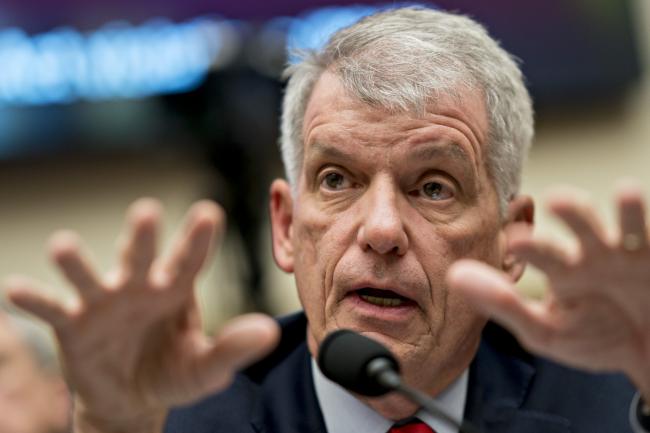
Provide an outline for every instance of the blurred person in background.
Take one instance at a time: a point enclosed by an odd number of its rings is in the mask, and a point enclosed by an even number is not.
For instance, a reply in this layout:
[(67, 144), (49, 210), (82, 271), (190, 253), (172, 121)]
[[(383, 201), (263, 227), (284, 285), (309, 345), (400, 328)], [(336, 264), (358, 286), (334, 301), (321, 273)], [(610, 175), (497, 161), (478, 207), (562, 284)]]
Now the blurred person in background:
[(0, 433), (64, 433), (70, 430), (71, 399), (70, 394), (61, 374), (53, 339), (43, 326), (0, 303)]

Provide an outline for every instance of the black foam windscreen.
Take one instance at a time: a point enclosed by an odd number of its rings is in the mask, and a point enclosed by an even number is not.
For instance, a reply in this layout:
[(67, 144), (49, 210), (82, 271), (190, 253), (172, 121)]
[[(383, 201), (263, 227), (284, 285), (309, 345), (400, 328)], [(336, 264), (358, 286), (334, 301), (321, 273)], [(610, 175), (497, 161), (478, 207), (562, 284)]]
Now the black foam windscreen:
[(349, 330), (338, 330), (328, 335), (320, 345), (317, 364), (326, 377), (351, 391), (368, 396), (380, 396), (392, 390), (380, 384), (375, 377), (368, 370), (368, 365), (374, 360), (382, 358), (391, 364), (395, 372), (399, 372), (399, 365), (392, 353), (385, 347), (376, 341)]

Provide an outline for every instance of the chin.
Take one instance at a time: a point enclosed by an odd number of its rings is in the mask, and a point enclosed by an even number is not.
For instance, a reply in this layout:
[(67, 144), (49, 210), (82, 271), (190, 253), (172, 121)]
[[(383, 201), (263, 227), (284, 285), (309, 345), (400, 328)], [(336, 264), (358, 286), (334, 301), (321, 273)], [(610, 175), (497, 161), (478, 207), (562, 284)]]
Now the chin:
[(375, 340), (387, 347), (394, 356), (398, 359), (400, 366), (404, 368), (410, 364), (412, 365), (414, 362), (421, 363), (431, 356), (432, 350), (425, 345), (416, 344), (395, 336), (386, 334), (375, 330), (356, 330), (357, 332)]

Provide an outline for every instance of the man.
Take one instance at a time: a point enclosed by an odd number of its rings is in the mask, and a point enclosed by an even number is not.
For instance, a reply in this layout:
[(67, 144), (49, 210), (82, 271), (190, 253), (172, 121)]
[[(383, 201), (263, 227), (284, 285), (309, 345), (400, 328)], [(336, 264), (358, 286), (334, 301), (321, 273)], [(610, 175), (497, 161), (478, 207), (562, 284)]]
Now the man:
[[(253, 432), (362, 431), (382, 433), (415, 415), (440, 433), (453, 431), (398, 395), (370, 399), (349, 394), (323, 378), (311, 361), (328, 332), (347, 327), (381, 341), (398, 356), (406, 382), (437, 398), (457, 417), (465, 416), (486, 432), (629, 431), (633, 390), (650, 399), (650, 305), (647, 234), (640, 193), (630, 186), (619, 193), (620, 233), (609, 239), (590, 206), (567, 193), (553, 198), (549, 207), (575, 231), (580, 247), (572, 253), (531, 237), (533, 206), (531, 199), (518, 193), (521, 165), (532, 138), (532, 107), (517, 66), (480, 25), (464, 17), (424, 9), (408, 8), (377, 14), (335, 34), (324, 49), (290, 69), (282, 123), (282, 153), (289, 181), (275, 180), (270, 191), (274, 259), (283, 270), (294, 273), (304, 314), (284, 320), (280, 345), (262, 361), (233, 378), (234, 371), (269, 352), (278, 342), (278, 329), (267, 317), (249, 316), (237, 319), (211, 342), (201, 335), (192, 291), (194, 279), (208, 253), (214, 234), (223, 229), (223, 217), (217, 206), (202, 201), (190, 210), (185, 230), (168, 258), (156, 259), (155, 237), (161, 212), (157, 203), (144, 199), (131, 206), (119, 269), (106, 279), (97, 276), (73, 233), (57, 233), (51, 243), (52, 258), (79, 292), (79, 303), (71, 308), (39, 295), (27, 281), (11, 282), (13, 301), (52, 324), (60, 342), (70, 380), (77, 392), (75, 414), (78, 432)], [(523, 271), (526, 259), (549, 275), (549, 300), (532, 303), (520, 299), (511, 287)], [(528, 349), (569, 365), (595, 371), (623, 372), (633, 385), (619, 375), (590, 376), (525, 353), (501, 330), (486, 324), (487, 315), (509, 328)]]
[(71, 401), (67, 387), (60, 373), (53, 344), (46, 331), (29, 320), (6, 308), (0, 302), (0, 431), (4, 433), (63, 433), (69, 431)]

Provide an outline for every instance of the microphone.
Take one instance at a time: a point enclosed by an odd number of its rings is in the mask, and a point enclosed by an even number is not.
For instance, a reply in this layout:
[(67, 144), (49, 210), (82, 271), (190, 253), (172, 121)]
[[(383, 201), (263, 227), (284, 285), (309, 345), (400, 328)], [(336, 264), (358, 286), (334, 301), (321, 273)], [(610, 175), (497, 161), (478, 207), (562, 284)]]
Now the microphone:
[(399, 374), (399, 365), (393, 354), (384, 346), (378, 342), (352, 331), (343, 329), (330, 333), (320, 345), (317, 363), (323, 374), (332, 381), (355, 393), (371, 397), (377, 397), (392, 391), (398, 392), (424, 409), (431, 414), (443, 420), (458, 429), (460, 433), (478, 433), (477, 429), (467, 422), (457, 420), (438, 407), (434, 400), (427, 395), (403, 383)]

